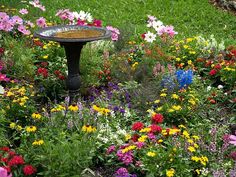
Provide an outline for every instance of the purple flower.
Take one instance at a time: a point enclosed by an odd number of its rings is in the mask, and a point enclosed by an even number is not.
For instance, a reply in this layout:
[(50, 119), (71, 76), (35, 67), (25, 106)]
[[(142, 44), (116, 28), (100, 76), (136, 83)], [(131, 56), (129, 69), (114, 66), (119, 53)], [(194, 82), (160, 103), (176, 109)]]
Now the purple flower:
[(119, 37), (120, 31), (118, 29), (111, 26), (107, 26), (106, 29), (110, 30), (112, 33), (111, 39), (114, 41), (117, 41)]
[(19, 24), (19, 25), (23, 24), (23, 19), (18, 16), (14, 16), (11, 18), (11, 22), (14, 24)]
[(110, 154), (115, 151), (116, 146), (114, 145), (111, 146), (107, 149), (106, 154)]
[(47, 26), (46, 23), (46, 19), (44, 17), (40, 17), (40, 18), (36, 20), (36, 24), (40, 27), (42, 28)]
[(3, 21), (8, 21), (9, 19), (9, 15), (8, 17), (7, 13), (3, 12), (0, 12), (0, 22)]
[(23, 15), (28, 14), (28, 10), (26, 9), (21, 9), (20, 8), (19, 13)]

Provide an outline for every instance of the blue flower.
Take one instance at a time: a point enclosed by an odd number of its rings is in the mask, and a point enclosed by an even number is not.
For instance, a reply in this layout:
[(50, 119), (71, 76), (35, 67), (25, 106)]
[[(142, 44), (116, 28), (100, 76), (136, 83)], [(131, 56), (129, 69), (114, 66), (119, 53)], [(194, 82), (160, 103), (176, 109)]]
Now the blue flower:
[(161, 84), (162, 87), (168, 89), (169, 91), (173, 91), (175, 89), (176, 85), (176, 82), (175, 84), (173, 76), (169, 75), (168, 76), (164, 76), (162, 79)]
[(193, 71), (191, 70), (177, 70), (175, 74), (176, 76), (177, 82), (178, 80), (179, 87), (180, 89), (185, 88), (187, 88), (191, 83), (192, 85), (193, 79)]

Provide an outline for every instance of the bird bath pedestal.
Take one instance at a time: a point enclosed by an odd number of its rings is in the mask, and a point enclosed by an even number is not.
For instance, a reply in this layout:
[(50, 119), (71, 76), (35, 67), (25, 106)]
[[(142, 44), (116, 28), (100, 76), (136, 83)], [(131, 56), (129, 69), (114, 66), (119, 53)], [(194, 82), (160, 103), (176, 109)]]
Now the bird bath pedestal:
[(47, 40), (59, 42), (61, 46), (63, 46), (65, 50), (67, 60), (68, 72), (68, 77), (66, 81), (66, 85), (69, 91), (70, 103), (70, 104), (74, 102), (79, 92), (79, 89), (81, 85), (80, 76), (80, 57), (81, 51), (84, 45), (88, 42), (99, 40), (111, 37), (111, 32), (108, 30), (104, 28), (88, 26), (69, 25), (65, 25), (63, 26), (58, 26), (46, 27), (41, 29), (34, 33), (35, 37)]

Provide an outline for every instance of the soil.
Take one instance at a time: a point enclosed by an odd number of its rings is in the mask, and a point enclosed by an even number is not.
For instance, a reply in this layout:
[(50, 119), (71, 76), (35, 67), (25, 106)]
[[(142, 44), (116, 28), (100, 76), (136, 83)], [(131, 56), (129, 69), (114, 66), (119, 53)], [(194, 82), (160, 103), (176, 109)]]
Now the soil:
[(69, 31), (59, 32), (55, 34), (55, 37), (62, 38), (92, 38), (102, 36), (103, 33), (101, 31), (93, 30), (71, 30)]
[[(236, 0), (210, 0), (208, 1), (216, 7), (225, 10), (223, 11), (228, 11), (235, 15), (236, 17)], [(234, 3), (235, 3), (235, 5), (231, 4)]]

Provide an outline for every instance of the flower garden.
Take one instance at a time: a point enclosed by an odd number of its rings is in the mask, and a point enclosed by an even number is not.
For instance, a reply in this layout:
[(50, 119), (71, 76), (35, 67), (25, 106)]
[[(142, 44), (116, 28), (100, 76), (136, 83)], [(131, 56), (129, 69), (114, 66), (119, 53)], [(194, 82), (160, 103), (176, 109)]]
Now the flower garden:
[[(126, 35), (131, 31), (121, 29), (109, 22), (95, 17), (92, 10), (86, 12), (81, 9), (58, 8), (53, 16), (45, 15), (48, 10), (43, 1), (35, 0), (33, 1), (19, 1), (19, 8), (13, 8), (7, 2), (0, 5), (0, 177), (46, 176), (73, 177), (191, 177), (199, 176), (220, 177), (236, 177), (236, 47), (235, 43), (230, 42), (226, 43), (213, 35), (205, 36), (200, 35), (184, 36), (172, 25), (162, 21), (161, 17), (148, 14), (143, 18), (140, 32), (130, 35)], [(67, 62), (64, 50), (57, 42), (41, 40), (32, 34), (39, 29), (63, 24), (67, 25), (92, 26), (105, 28), (111, 31), (111, 39), (92, 42), (88, 43), (83, 47), (80, 66), (81, 70), (81, 84), (79, 96), (74, 102), (69, 102), (68, 91), (66, 83), (68, 73), (67, 68)]]

